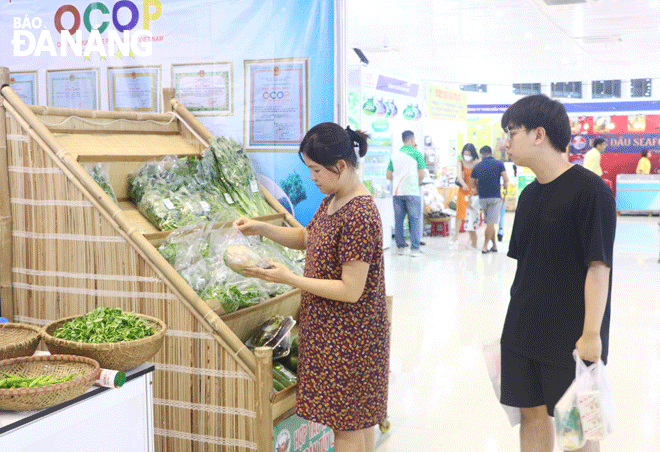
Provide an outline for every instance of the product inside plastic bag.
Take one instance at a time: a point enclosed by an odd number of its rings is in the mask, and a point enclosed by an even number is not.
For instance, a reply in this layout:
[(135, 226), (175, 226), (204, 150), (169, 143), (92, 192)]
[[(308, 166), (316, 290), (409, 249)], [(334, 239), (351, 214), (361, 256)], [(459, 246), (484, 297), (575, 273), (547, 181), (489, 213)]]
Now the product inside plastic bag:
[(231, 269), (239, 274), (247, 268), (252, 267), (270, 268), (271, 266), (268, 259), (257, 253), (245, 236), (236, 228), (232, 228), (232, 232), (228, 237), (228, 242), (224, 248), (223, 257), (224, 263)]
[(264, 346), (273, 348), (273, 360), (284, 357), (289, 354), (291, 346), (291, 336), (290, 331), (295, 325), (295, 320), (290, 316), (284, 317), (280, 315), (275, 315), (260, 325), (260, 326), (246, 342), (246, 346), (252, 350), (257, 347)]
[[(493, 388), (498, 401), (500, 401), (501, 389), (501, 350), (500, 339), (484, 342), (483, 347), (483, 351), (486, 365)], [(513, 407), (501, 404), (508, 417), (511, 427), (521, 423), (521, 409), (517, 407)]]
[(94, 180), (113, 201), (118, 205), (118, 201), (115, 194), (113, 187), (112, 187), (107, 169), (107, 164), (101, 163), (85, 165), (86, 172), (91, 175)]
[(598, 441), (606, 438), (614, 430), (615, 414), (613, 400), (604, 364), (601, 360), (588, 366), (584, 363), (575, 350), (573, 354), (576, 361), (576, 377), (574, 381), (556, 405), (554, 413), (555, 427), (558, 443), (564, 450), (575, 450), (583, 447), (587, 440), (593, 440)]
[(577, 401), (585, 437), (588, 440), (603, 440), (614, 430), (615, 418), (615, 413), (612, 394), (607, 377), (605, 366), (601, 360), (588, 366), (578, 357), (577, 351), (573, 351), (576, 362)]
[(577, 393), (576, 389), (577, 385), (574, 381), (554, 407), (554, 415), (555, 431), (558, 445), (561, 449), (570, 451), (578, 449), (584, 446), (586, 442), (584, 435), (579, 411), (577, 403)]

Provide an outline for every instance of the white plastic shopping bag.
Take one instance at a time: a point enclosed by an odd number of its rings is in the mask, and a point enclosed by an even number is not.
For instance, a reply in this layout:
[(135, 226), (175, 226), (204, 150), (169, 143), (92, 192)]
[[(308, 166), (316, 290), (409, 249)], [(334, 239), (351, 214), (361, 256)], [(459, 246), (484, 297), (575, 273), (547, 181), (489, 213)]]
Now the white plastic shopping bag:
[[(483, 351), (486, 365), (493, 388), (498, 401), (500, 401), (501, 387), (501, 354), (500, 341), (498, 338), (497, 340), (484, 342), (483, 347)], [(521, 409), (517, 407), (513, 407), (501, 404), (508, 417), (511, 427), (521, 423)]]
[(556, 405), (554, 412), (555, 428), (558, 444), (565, 450), (575, 450), (583, 447), (587, 440), (602, 440), (614, 430), (615, 414), (612, 394), (602, 360), (589, 366), (585, 364), (575, 350), (573, 354), (576, 361), (576, 378)]
[(577, 400), (576, 382), (575, 379), (555, 406), (554, 411), (554, 419), (557, 442), (558, 446), (563, 450), (571, 451), (576, 450), (584, 446), (586, 442), (583, 431)]
[(604, 363), (601, 360), (587, 367), (574, 350), (574, 357), (576, 361), (577, 402), (580, 413), (584, 435), (587, 440), (603, 440), (614, 430), (615, 413), (612, 394), (607, 377)]

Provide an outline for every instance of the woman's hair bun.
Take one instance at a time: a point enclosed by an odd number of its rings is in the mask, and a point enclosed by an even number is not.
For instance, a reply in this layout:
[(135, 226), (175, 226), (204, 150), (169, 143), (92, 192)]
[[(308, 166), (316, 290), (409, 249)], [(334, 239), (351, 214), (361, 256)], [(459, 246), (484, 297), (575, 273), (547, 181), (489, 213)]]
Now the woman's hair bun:
[(359, 149), (358, 152), (360, 157), (365, 157), (368, 147), (367, 141), (369, 137), (368, 134), (360, 130), (355, 131), (350, 128), (350, 126), (347, 126), (346, 130), (348, 133), (351, 140), (353, 141), (354, 145), (357, 145)]

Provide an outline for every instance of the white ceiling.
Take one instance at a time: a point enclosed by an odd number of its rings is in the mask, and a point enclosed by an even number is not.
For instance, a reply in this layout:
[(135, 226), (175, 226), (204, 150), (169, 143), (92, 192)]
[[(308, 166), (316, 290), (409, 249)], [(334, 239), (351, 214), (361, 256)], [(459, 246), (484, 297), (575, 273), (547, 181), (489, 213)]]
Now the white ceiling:
[(585, 81), (607, 79), (660, 78), (660, 0), (587, 0), (582, 3), (549, 7), (546, 2), (575, 2), (580, 0), (347, 0), (347, 64), (358, 64), (359, 60), (352, 47), (360, 48), (369, 60), (369, 67), (387, 74), (405, 76), (411, 80), (456, 83), (480, 83), (509, 86), (513, 83)]

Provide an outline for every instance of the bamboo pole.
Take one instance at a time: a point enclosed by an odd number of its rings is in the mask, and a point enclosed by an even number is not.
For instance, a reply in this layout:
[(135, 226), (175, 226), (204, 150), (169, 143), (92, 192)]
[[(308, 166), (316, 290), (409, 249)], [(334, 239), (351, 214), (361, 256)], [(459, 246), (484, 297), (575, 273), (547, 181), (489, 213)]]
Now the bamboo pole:
[(261, 192), (264, 198), (273, 209), (278, 213), (284, 214), (285, 220), (290, 226), (295, 227), (302, 227), (302, 225), (298, 222), (294, 216), (290, 214), (274, 196), (260, 184), (259, 184)]
[(167, 113), (172, 112), (172, 104), (171, 102), (175, 95), (175, 89), (173, 88), (163, 88), (163, 100), (164, 112)]
[(137, 251), (141, 256), (156, 272), (180, 300), (224, 348), (233, 353), (240, 366), (246, 371), (251, 378), (255, 378), (256, 362), (254, 356), (223, 322), (219, 317), (196, 293), (156, 250), (137, 228), (127, 219), (122, 211), (65, 149), (61, 148), (52, 134), (9, 87), (5, 86), (0, 91), (7, 100), (14, 115), (22, 120), (27, 131), (40, 145), (44, 150), (53, 154), (53, 160), (62, 164), (61, 168), (73, 183), (88, 197), (92, 203), (111, 223), (116, 225), (119, 232)]
[(199, 120), (176, 99), (172, 98), (171, 103), (174, 112), (176, 113), (198, 134), (205, 140), (208, 142), (214, 138), (214, 136)]
[(156, 113), (121, 111), (86, 110), (82, 109), (58, 107), (51, 107), (35, 105), (28, 106), (30, 111), (36, 115), (49, 116), (66, 116), (64, 117), (74, 116), (91, 119), (122, 119), (136, 121), (145, 121), (149, 120), (158, 121), (168, 121), (173, 117), (169, 114), (163, 113)]
[(270, 395), (273, 389), (272, 358), (272, 348), (268, 347), (256, 347), (255, 354), (257, 363), (256, 376), (256, 440), (258, 452), (272, 452), (273, 442), (273, 420), (272, 407), (270, 401)]
[[(8, 149), (6, 123), (7, 119), (4, 104), (0, 98), (0, 256), (2, 256), (2, 263), (0, 267), (0, 314), (13, 322), (14, 310), (12, 283), (12, 270), (13, 262), (12, 255), (13, 251), (12, 240), (12, 223), (9, 185), (8, 158)], [(9, 69), (5, 67), (0, 67), (0, 87), (10, 84), (10, 80)]]

